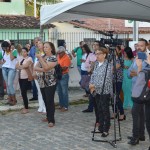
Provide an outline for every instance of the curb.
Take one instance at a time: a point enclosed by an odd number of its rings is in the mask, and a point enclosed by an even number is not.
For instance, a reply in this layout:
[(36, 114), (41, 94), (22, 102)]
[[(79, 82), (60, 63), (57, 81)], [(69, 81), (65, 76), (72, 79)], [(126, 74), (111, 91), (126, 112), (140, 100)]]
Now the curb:
[[(22, 109), (23, 108), (25, 107), (21, 104), (17, 104), (19, 105), (12, 106), (6, 105), (4, 106), (0, 106), (0, 113), (12, 111), (17, 111)], [(87, 99), (83, 98), (81, 99), (73, 100), (70, 102), (68, 103), (71, 105), (75, 105), (84, 104), (88, 102)], [(39, 106), (37, 102), (35, 103), (30, 103), (29, 106), (30, 109), (38, 108), (38, 106)], [(57, 102), (55, 102), (55, 106), (58, 106), (59, 103)]]

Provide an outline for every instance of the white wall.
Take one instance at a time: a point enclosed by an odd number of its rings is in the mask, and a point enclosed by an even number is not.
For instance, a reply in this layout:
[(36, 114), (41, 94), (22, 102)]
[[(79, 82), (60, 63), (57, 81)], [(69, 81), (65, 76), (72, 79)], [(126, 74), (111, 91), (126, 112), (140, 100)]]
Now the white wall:
[(100, 40), (100, 38), (104, 38), (105, 36), (98, 33), (98, 34), (93, 31), (89, 30), (90, 29), (78, 28), (73, 28), (75, 27), (71, 24), (67, 23), (52, 23), (57, 26), (54, 28), (49, 30), (50, 36), (49, 35), (49, 40), (54, 42), (56, 44), (58, 39), (64, 39), (66, 42), (68, 50), (70, 50), (70, 51), (76, 47), (79, 46), (79, 42), (84, 40), (84, 38), (93, 38), (97, 40)]
[(64, 23), (54, 22), (56, 23), (52, 23), (56, 26), (58, 32), (90, 32), (90, 30), (89, 29), (79, 28), (74, 28), (74, 25), (66, 22), (67, 23), (63, 22)]

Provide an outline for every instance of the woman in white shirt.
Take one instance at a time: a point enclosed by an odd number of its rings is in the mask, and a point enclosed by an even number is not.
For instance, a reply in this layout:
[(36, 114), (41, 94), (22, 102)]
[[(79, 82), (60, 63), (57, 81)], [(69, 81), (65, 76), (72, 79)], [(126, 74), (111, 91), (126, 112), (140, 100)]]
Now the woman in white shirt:
[(17, 51), (15, 50), (11, 50), (11, 44), (9, 42), (5, 41), (2, 44), (2, 49), (5, 51), (2, 51), (2, 57), (1, 61), (2, 65), (2, 71), (4, 79), (6, 83), (8, 98), (8, 104), (11, 105), (15, 105), (17, 102), (15, 95), (15, 90), (13, 85), (16, 73), (16, 69), (15, 68), (17, 61)]
[(85, 65), (85, 62), (89, 54), (92, 53), (88, 45), (86, 44), (85, 43), (82, 47), (83, 53), (81, 61), (82, 62), (81, 65), (81, 75), (88, 75), (88, 69)]
[(85, 88), (86, 95), (83, 95), (87, 97), (89, 95), (88, 88), (90, 77), (88, 74), (88, 69), (85, 64), (86, 60), (90, 53), (92, 53), (88, 45), (86, 44), (85, 43), (82, 47), (83, 53), (81, 61), (82, 62), (81, 65), (81, 82), (80, 80), (81, 86), (84, 90)]

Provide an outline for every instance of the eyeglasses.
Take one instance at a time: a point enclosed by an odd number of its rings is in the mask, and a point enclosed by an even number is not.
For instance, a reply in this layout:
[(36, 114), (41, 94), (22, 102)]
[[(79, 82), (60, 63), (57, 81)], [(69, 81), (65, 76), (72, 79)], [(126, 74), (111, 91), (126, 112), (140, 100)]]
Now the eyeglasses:
[(98, 52), (100, 53), (95, 53), (95, 55), (100, 55), (105, 53)]
[(97, 43), (93, 44), (94, 45), (99, 46), (99, 44), (95, 44)]
[(60, 52), (57, 52), (58, 55), (63, 53), (64, 51)]

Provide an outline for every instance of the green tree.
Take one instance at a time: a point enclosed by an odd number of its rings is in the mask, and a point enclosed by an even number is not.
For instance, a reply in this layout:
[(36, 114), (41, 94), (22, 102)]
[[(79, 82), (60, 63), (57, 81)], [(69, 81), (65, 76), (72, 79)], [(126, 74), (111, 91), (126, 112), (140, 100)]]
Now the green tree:
[[(40, 7), (43, 5), (53, 4), (58, 3), (63, 1), (61, 0), (36, 0), (36, 6), (37, 12), (36, 10), (37, 14), (37, 17), (41, 16), (40, 15)], [(26, 14), (28, 16), (34, 16), (34, 0), (25, 0), (25, 4)]]

